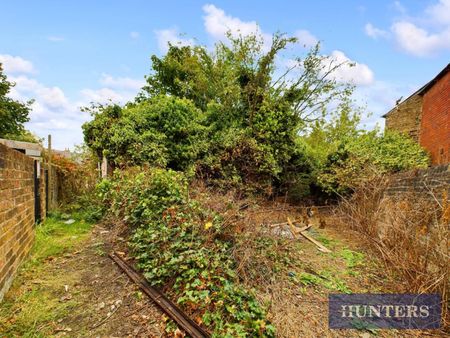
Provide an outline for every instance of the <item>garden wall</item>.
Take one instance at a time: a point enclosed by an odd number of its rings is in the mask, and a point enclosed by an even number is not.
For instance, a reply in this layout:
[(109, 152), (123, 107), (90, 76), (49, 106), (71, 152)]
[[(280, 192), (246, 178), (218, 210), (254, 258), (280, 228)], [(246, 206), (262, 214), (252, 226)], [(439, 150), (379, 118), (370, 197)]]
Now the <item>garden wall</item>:
[(399, 196), (408, 193), (417, 193), (426, 196), (431, 199), (438, 199), (441, 203), (444, 191), (447, 193), (447, 199), (450, 199), (450, 165), (439, 165), (441, 166), (436, 166), (425, 169), (414, 170), (393, 175), (390, 179), (389, 187), (386, 192), (386, 196)]
[(34, 237), (35, 210), (34, 187), (34, 159), (17, 151), (0, 144), (0, 301), (12, 282), (13, 277), (23, 259), (28, 253), (32, 245)]
[[(46, 186), (48, 179), (46, 173), (47, 165), (37, 165), (37, 160), (0, 143), (0, 302), (9, 288), (18, 268), (31, 249), (34, 239), (36, 222), (44, 220), (47, 212), (57, 207), (60, 188), (60, 174), (58, 169), (52, 166), (48, 190)], [(36, 180), (39, 192), (35, 191), (35, 164), (39, 170), (39, 176)]]

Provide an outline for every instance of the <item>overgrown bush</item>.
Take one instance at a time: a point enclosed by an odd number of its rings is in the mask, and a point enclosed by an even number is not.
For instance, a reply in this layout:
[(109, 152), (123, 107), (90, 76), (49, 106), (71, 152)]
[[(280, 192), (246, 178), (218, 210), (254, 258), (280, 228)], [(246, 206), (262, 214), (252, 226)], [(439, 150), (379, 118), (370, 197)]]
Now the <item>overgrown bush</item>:
[(177, 170), (185, 170), (191, 165), (201, 152), (205, 152), (203, 127), (201, 126), (202, 114), (189, 99), (166, 96), (157, 96), (140, 103), (130, 104), (123, 108), (116, 105), (93, 107), (87, 109), (94, 115), (94, 120), (83, 125), (86, 144), (97, 153), (99, 157), (105, 155), (113, 165), (120, 166), (150, 164), (154, 166), (168, 167)]
[(233, 246), (233, 239), (222, 235), (222, 218), (217, 214), (203, 207), (196, 201), (189, 198), (187, 181), (183, 174), (171, 170), (153, 169), (137, 173), (133, 171), (117, 173), (113, 180), (102, 183), (99, 187), (100, 195), (110, 208), (110, 212), (123, 219), (135, 229), (130, 241), (130, 247), (138, 263), (138, 267), (152, 284), (164, 287), (184, 310), (195, 316), (196, 320), (213, 332), (215, 336), (225, 337), (263, 336), (269, 337), (274, 335), (274, 327), (266, 320), (264, 308), (255, 300), (252, 290), (248, 290), (239, 285), (235, 271), (236, 267), (230, 253)]
[(182, 46), (170, 45), (167, 54), (161, 57), (152, 56), (152, 73), (146, 77), (147, 84), (133, 102), (123, 106), (96, 106), (88, 109), (95, 118), (83, 126), (86, 143), (100, 156), (106, 155), (115, 166), (122, 167), (144, 164), (197, 173), (199, 177), (207, 179), (209, 183), (225, 188), (236, 187), (253, 192), (285, 193), (288, 186), (295, 185), (295, 196), (303, 196), (308, 193), (311, 168), (302, 148), (297, 146), (300, 132), (305, 131), (312, 121), (324, 120), (329, 113), (331, 102), (347, 101), (352, 92), (352, 86), (338, 81), (331, 74), (343, 64), (321, 54), (318, 45), (302, 56), (292, 60), (292, 66), (287, 69), (277, 69), (277, 57), (288, 50), (288, 46), (296, 43), (296, 39), (275, 33), (271, 46), (267, 49), (263, 38), (256, 35), (234, 37), (229, 35), (229, 43), (218, 43), (212, 51), (200, 46)]
[(337, 151), (329, 155), (327, 161), (317, 176), (318, 184), (327, 192), (340, 194), (352, 191), (352, 187), (358, 187), (363, 183), (369, 181), (377, 175), (393, 173), (414, 168), (423, 168), (428, 166), (429, 162), (429, 157), (423, 148), (407, 136), (393, 132), (387, 132), (382, 135), (378, 135), (376, 131), (366, 132), (361, 131), (356, 135), (352, 135), (352, 137), (343, 137)]
[[(59, 154), (52, 154), (52, 167), (56, 169), (54, 173), (58, 182), (58, 199), (61, 204), (69, 204), (77, 202), (77, 200), (91, 194), (95, 188), (98, 178), (97, 162), (95, 158), (91, 156), (90, 151), (87, 151), (81, 156), (77, 157), (79, 158), (66, 157)], [(48, 154), (46, 153), (43, 155), (48, 159)]]

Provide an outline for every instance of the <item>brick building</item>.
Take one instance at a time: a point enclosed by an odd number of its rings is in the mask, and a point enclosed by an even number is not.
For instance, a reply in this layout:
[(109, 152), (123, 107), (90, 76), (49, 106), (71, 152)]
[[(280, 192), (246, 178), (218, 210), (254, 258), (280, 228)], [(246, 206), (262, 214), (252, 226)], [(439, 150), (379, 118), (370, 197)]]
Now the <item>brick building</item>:
[(408, 134), (427, 150), (430, 154), (433, 165), (450, 163), (450, 64), (448, 64), (437, 76), (417, 91), (411, 95), (383, 116), (386, 120), (386, 130), (393, 130)]

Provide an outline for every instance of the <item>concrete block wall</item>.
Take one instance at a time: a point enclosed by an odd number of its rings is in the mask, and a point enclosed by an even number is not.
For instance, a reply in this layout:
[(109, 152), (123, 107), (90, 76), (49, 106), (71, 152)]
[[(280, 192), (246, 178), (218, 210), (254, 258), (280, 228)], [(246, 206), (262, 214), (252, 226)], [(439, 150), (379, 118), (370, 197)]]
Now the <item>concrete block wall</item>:
[(394, 175), (390, 178), (389, 186), (386, 192), (386, 196), (401, 196), (402, 194), (413, 193), (419, 194), (427, 197), (431, 200), (437, 199), (442, 201), (444, 191), (447, 191), (447, 198), (450, 198), (450, 165), (440, 165), (424, 169), (419, 169), (401, 173)]
[(35, 206), (34, 191), (34, 159), (17, 151), (0, 144), (0, 301), (8, 289), (18, 268), (31, 249), (34, 238), (34, 226), (35, 222), (34, 215)]

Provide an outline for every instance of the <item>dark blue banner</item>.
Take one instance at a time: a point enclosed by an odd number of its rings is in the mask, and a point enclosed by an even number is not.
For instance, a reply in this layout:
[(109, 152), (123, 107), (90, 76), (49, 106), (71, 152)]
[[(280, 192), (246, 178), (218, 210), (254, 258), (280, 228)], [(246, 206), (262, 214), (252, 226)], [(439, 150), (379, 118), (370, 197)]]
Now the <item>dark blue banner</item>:
[(397, 329), (436, 329), (440, 327), (441, 319), (441, 297), (437, 294), (333, 294), (329, 294), (329, 328), (334, 329), (384, 329), (388, 328)]

